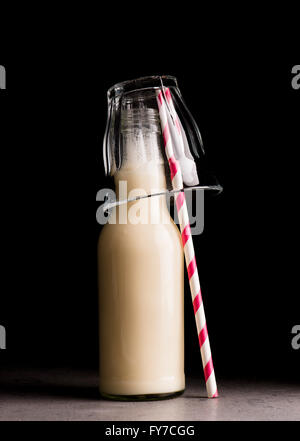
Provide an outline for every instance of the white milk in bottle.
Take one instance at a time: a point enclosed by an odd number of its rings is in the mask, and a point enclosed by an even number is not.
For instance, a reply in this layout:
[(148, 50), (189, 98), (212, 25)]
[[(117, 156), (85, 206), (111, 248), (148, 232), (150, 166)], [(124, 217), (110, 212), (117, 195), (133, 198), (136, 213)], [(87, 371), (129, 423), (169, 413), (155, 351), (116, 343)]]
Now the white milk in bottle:
[[(182, 392), (185, 387), (184, 364), (184, 258), (180, 233), (170, 216), (165, 196), (153, 196), (116, 207), (111, 214), (112, 223), (105, 225), (99, 238), (98, 255), (100, 328), (100, 391), (102, 395), (112, 398), (159, 398)], [(161, 132), (157, 111), (153, 109), (123, 111), (121, 128), (123, 144), (123, 159), (121, 168), (114, 173), (117, 195), (119, 197), (120, 182), (127, 186), (126, 198), (132, 190), (136, 190), (134, 196), (166, 191), (165, 166), (161, 151)]]

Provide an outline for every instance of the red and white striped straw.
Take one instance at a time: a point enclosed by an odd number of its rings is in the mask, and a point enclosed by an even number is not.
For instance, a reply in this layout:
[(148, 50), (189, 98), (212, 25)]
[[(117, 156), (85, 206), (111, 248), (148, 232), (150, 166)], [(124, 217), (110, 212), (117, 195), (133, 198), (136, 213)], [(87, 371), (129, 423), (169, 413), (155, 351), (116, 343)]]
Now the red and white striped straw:
[[(218, 397), (218, 393), (212, 358), (204, 308), (202, 297), (199, 277), (189, 219), (188, 211), (184, 191), (177, 193), (175, 197), (183, 245), (191, 292), (199, 341), (207, 392), (209, 398), (214, 398)], [(168, 120), (167, 113), (167, 108), (164, 97), (165, 95), (172, 113), (177, 130), (178, 137), (182, 137), (180, 122), (176, 113), (172, 98), (169, 89), (165, 89), (157, 92), (157, 99), (166, 153), (169, 163), (171, 173), (172, 185), (174, 190), (179, 190), (183, 189), (183, 181), (182, 174), (179, 162), (175, 158)]]

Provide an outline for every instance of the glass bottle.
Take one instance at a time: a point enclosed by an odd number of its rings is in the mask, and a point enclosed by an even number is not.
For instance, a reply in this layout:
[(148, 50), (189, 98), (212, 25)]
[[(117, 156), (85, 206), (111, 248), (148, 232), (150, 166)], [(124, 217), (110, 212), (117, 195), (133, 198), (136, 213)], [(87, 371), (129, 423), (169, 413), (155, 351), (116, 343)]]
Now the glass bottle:
[[(114, 221), (105, 225), (100, 236), (98, 248), (99, 299), (100, 315), (100, 392), (105, 397), (123, 399), (158, 399), (181, 393), (185, 387), (184, 361), (184, 259), (180, 233), (169, 214), (165, 194), (151, 198), (147, 197), (114, 207), (111, 217)], [(133, 190), (135, 197), (166, 190), (165, 164), (161, 152), (162, 137), (158, 111), (146, 106), (149, 96), (144, 98), (140, 94), (138, 108), (132, 108), (128, 102), (122, 112), (120, 132), (123, 154), (122, 167), (114, 173), (115, 185), (118, 199), (123, 185), (127, 198)]]

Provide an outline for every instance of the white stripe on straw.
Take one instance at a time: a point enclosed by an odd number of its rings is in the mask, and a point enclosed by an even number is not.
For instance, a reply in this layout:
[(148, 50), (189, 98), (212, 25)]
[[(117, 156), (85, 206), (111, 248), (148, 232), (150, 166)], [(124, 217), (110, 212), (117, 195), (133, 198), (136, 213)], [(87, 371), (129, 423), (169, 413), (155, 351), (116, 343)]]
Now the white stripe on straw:
[[(210, 346), (202, 297), (193, 241), (190, 227), (189, 218), (184, 192), (183, 191), (178, 193), (175, 197), (186, 262), (187, 269), (189, 277), (191, 294), (194, 308), (196, 324), (199, 338), (199, 342), (208, 398), (214, 398), (218, 397), (218, 393), (213, 364)], [(170, 166), (173, 190), (183, 190), (183, 180), (180, 165), (175, 156), (170, 131), (167, 113), (167, 106), (164, 97), (166, 95), (177, 131), (179, 145), (183, 145), (182, 135), (180, 127), (180, 123), (177, 115), (175, 109), (169, 89), (165, 89), (157, 92), (157, 99), (166, 153)]]

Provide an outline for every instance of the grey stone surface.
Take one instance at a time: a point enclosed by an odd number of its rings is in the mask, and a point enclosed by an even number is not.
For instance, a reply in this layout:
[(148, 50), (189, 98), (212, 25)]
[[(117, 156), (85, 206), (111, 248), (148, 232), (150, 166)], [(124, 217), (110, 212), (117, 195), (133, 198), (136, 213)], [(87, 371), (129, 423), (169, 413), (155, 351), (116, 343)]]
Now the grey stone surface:
[(174, 421), (220, 420), (224, 421), (233, 420), (300, 420), (300, 385), (284, 384), (276, 383), (219, 381), (220, 398), (212, 400), (205, 399), (205, 387), (202, 379), (197, 380), (187, 378), (187, 387), (185, 393), (177, 398), (163, 401), (147, 402), (113, 402), (100, 399), (97, 390), (97, 376), (96, 372), (64, 370), (56, 370), (52, 369), (41, 372), (31, 370), (0, 372), (0, 420), (6, 421), (23, 420), (63, 420), (133, 421), (161, 421), (165, 420)]

